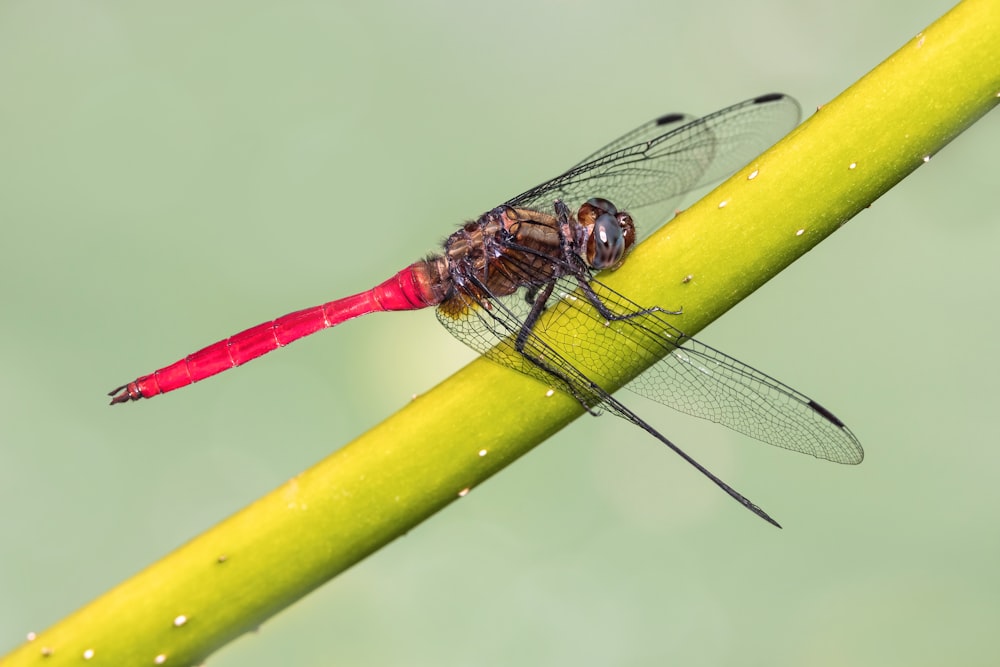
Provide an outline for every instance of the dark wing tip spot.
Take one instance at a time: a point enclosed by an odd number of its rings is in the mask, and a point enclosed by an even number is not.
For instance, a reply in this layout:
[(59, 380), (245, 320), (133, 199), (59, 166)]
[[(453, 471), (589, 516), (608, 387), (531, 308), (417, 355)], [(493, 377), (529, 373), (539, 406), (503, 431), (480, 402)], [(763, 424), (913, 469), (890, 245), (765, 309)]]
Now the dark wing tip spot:
[(839, 428), (845, 428), (845, 424), (830, 411), (818, 403), (812, 400), (809, 401), (809, 406), (823, 417), (835, 425)]
[(763, 95), (759, 96), (753, 99), (754, 104), (761, 104), (776, 101), (782, 99), (786, 97), (783, 93), (770, 93)]
[(656, 119), (655, 124), (659, 126), (667, 125), (681, 121), (684, 117), (684, 115), (679, 113), (672, 113), (659, 117), (661, 118)]

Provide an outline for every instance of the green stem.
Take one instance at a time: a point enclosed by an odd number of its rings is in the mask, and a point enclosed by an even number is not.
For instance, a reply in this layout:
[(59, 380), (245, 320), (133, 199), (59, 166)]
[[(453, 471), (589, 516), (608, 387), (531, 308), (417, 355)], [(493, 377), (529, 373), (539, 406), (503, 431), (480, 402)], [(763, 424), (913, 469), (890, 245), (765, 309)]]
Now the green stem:
[[(413, 527), (482, 482), (582, 414), (578, 403), (563, 394), (547, 395), (547, 388), (534, 380), (479, 359), (339, 451), (45, 631), (4, 658), (4, 666), (78, 664), (89, 649), (96, 664), (153, 665), (161, 654), (169, 665), (194, 664)], [(1000, 101), (1000, 4), (995, 0), (966, 0), (822, 109), (788, 137), (645, 242), (607, 282), (639, 303), (685, 306), (677, 325), (691, 334), (700, 330), (862, 210)], [(476, 396), (476, 413), (468, 413), (469, 397)], [(641, 371), (632, 367), (622, 377)]]

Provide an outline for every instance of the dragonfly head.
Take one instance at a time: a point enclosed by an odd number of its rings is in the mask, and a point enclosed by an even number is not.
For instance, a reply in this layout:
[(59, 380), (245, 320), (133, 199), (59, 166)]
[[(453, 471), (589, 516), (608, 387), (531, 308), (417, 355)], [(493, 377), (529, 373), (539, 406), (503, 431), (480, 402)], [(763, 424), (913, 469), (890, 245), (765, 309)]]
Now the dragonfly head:
[(592, 198), (580, 207), (577, 217), (578, 222), (587, 231), (586, 261), (592, 268), (600, 270), (618, 268), (636, 241), (635, 226), (629, 213), (619, 211), (610, 201), (600, 198)]

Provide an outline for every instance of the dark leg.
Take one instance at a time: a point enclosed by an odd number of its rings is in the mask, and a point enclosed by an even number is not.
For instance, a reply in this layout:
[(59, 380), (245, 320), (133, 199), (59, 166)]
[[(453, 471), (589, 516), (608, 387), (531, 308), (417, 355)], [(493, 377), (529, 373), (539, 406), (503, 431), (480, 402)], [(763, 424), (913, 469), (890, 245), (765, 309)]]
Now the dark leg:
[(603, 318), (609, 321), (617, 321), (626, 320), (654, 313), (661, 313), (669, 315), (679, 315), (683, 313), (683, 308), (675, 311), (665, 309), (657, 306), (621, 313), (616, 313), (612, 311), (606, 306), (604, 302), (595, 292), (587, 279), (578, 276), (579, 286), (587, 298)]
[[(532, 339), (534, 327), (539, 317), (544, 310), (555, 286), (555, 280), (541, 287), (538, 291), (533, 304), (515, 340), (515, 349), (523, 357), (546, 373), (562, 382), (564, 386), (581, 404), (590, 414), (595, 415), (600, 414), (593, 409), (600, 401), (589, 397), (580, 390), (580, 384), (594, 384), (581, 374), (581, 379), (574, 380), (565, 373), (549, 364), (542, 358), (535, 356), (528, 351), (528, 342)], [(604, 392), (597, 386), (598, 394)]]

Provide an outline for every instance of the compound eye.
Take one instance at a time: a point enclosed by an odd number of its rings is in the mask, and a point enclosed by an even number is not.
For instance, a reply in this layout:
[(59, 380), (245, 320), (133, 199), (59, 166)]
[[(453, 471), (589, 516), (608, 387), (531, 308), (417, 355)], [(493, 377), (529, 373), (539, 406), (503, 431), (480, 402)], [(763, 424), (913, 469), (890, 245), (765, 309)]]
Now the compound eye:
[(591, 267), (599, 270), (614, 267), (624, 259), (626, 248), (625, 234), (620, 223), (612, 213), (602, 213), (596, 219), (587, 244), (588, 261)]
[(618, 211), (615, 205), (607, 199), (599, 198), (588, 199), (587, 203), (600, 211), (614, 216), (618, 213)]

